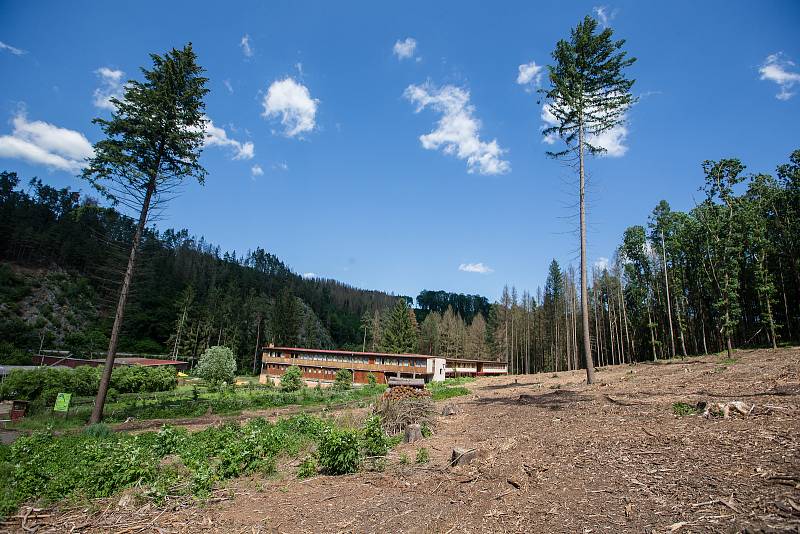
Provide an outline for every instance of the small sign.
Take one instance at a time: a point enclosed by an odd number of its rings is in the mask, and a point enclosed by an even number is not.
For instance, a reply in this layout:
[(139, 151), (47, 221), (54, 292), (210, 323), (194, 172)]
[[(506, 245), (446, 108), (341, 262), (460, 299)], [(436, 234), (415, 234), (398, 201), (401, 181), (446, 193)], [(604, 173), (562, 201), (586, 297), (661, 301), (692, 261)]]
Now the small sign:
[(57, 412), (66, 412), (68, 411), (71, 398), (71, 393), (59, 393), (55, 402), (54, 411)]

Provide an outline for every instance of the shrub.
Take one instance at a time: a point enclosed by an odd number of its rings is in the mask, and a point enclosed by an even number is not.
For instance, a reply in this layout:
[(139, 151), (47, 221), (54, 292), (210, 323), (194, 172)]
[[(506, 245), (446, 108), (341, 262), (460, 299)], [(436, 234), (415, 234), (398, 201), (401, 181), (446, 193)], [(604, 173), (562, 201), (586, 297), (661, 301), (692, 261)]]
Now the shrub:
[(674, 415), (681, 416), (693, 415), (698, 413), (698, 410), (693, 406), (683, 402), (677, 402), (672, 405), (672, 410)]
[[(39, 406), (50, 406), (59, 392), (69, 392), (76, 396), (92, 396), (96, 394), (99, 384), (101, 370), (97, 367), (81, 366), (74, 369), (60, 369), (46, 367), (33, 370), (15, 370), (8, 375), (0, 388), (0, 398), (38, 401)], [(166, 391), (173, 389), (177, 383), (176, 370), (165, 367), (123, 366), (115, 368), (112, 374), (111, 387), (118, 393)]]
[(365, 421), (362, 439), (362, 448), (366, 457), (374, 457), (383, 456), (388, 452), (389, 446), (389, 439), (383, 430), (381, 420), (379, 416), (373, 415)]
[(352, 386), (353, 379), (353, 375), (351, 371), (347, 369), (339, 369), (336, 373), (333, 387), (337, 390), (342, 391), (350, 389)]
[(326, 474), (339, 475), (357, 472), (361, 460), (359, 432), (355, 430), (345, 429), (331, 429), (324, 433), (320, 440), (319, 447), (317, 452), (320, 466)]
[(316, 462), (313, 457), (309, 457), (302, 462), (298, 468), (297, 473), (297, 478), (303, 479), (311, 477), (317, 474), (317, 467)]
[(31, 365), (31, 357), (24, 351), (15, 347), (9, 342), (4, 341), (0, 343), (0, 365)]
[(228, 383), (232, 383), (234, 379), (236, 370), (236, 363), (234, 354), (229, 348), (220, 346), (216, 346), (206, 349), (201, 356), (198, 364), (195, 370), (195, 375), (214, 385), (218, 385), (224, 382)]
[(280, 378), (281, 390), (285, 392), (292, 392), (301, 390), (303, 387), (302, 370), (297, 366), (289, 366)]
[(377, 385), (377, 379), (374, 373), (370, 372), (367, 376), (368, 383), (368, 387), (371, 388), (375, 388)]
[(416, 456), (416, 463), (421, 464), (428, 463), (429, 459), (429, 453), (427, 448), (423, 447), (418, 450)]

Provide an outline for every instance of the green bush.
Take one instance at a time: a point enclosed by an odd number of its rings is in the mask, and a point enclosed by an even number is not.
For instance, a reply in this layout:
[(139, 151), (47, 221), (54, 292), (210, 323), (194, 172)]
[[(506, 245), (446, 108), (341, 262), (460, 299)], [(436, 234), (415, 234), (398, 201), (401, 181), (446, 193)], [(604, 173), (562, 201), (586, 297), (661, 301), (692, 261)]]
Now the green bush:
[(347, 369), (340, 369), (336, 372), (334, 384), (333, 386), (335, 390), (341, 391), (350, 389), (352, 387), (353, 379), (353, 375), (351, 371)]
[(367, 419), (365, 423), (362, 439), (362, 449), (366, 457), (377, 457), (386, 455), (390, 446), (389, 439), (383, 429), (380, 417), (376, 415)]
[(418, 450), (416, 456), (416, 464), (423, 464), (428, 463), (429, 459), (429, 452), (427, 448), (423, 447)]
[(313, 457), (309, 457), (302, 462), (298, 468), (297, 473), (297, 478), (303, 479), (311, 477), (317, 474), (317, 467), (315, 459)]
[(368, 386), (369, 388), (373, 388), (377, 387), (377, 379), (374, 373), (371, 372), (367, 374)]
[(229, 348), (220, 346), (216, 346), (205, 349), (193, 374), (214, 385), (218, 385), (224, 383), (232, 383), (235, 377), (236, 367), (236, 362), (234, 354)]
[(301, 390), (303, 388), (304, 384), (302, 377), (302, 370), (297, 366), (289, 366), (280, 378), (281, 390), (285, 392), (293, 392)]
[(674, 415), (680, 416), (695, 415), (699, 412), (696, 407), (688, 404), (684, 402), (677, 402), (672, 405), (672, 410)]
[(31, 365), (32, 361), (30, 356), (24, 351), (17, 348), (9, 342), (4, 341), (0, 343), (0, 365)]
[[(66, 369), (45, 367), (33, 370), (14, 370), (6, 378), (0, 387), (0, 398), (37, 401), (40, 406), (50, 406), (59, 392), (68, 392), (76, 396), (94, 396), (98, 389), (101, 371), (99, 367), (81, 366), (74, 369)], [(177, 383), (176, 373), (174, 369), (166, 367), (123, 366), (114, 369), (110, 386), (118, 393), (149, 392), (173, 390)]]
[[(304, 415), (271, 423), (258, 417), (242, 425), (233, 423), (209, 428), (193, 433), (171, 427), (135, 435), (124, 433), (105, 433), (100, 426), (87, 427), (86, 433), (55, 436), (50, 433), (35, 433), (29, 436), (22, 436), (10, 447), (0, 446), (0, 518), (15, 512), (20, 503), (36, 499), (45, 504), (60, 500), (78, 497), (91, 499), (109, 496), (127, 487), (136, 486), (150, 488), (149, 494), (156, 497), (179, 492), (207, 496), (216, 482), (252, 473), (271, 474), (275, 469), (277, 456), (282, 453), (296, 456), (307, 441), (317, 441), (330, 434), (330, 424), (314, 417)], [(355, 434), (356, 467), (358, 458), (358, 440)], [(306, 472), (310, 472), (312, 466), (306, 465)]]
[(330, 429), (321, 437), (317, 453), (320, 467), (327, 474), (338, 475), (357, 472), (361, 461), (360, 446), (360, 434), (357, 430), (345, 429)]

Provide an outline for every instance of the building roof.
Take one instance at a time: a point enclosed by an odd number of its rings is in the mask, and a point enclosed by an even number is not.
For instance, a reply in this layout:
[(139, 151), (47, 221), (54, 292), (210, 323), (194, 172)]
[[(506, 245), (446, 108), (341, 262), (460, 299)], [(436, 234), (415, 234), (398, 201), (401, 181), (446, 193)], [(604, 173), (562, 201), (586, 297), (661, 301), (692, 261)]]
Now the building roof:
[(467, 363), (481, 363), (503, 365), (507, 365), (507, 362), (501, 362), (494, 360), (471, 359), (461, 358), (446, 358), (446, 362)]
[(264, 351), (270, 350), (290, 352), (317, 353), (347, 355), (373, 356), (388, 357), (405, 357), (431, 359), (440, 357), (420, 354), (406, 353), (387, 353), (371, 352), (349, 351), (322, 349), (287, 347), (273, 347), (265, 346), (261, 349)]
[[(137, 357), (117, 357), (115, 360), (115, 364), (126, 365), (155, 366), (180, 365), (188, 363), (180, 360), (170, 360), (149, 358)], [(90, 361), (105, 362), (104, 358), (100, 359), (94, 359)]]

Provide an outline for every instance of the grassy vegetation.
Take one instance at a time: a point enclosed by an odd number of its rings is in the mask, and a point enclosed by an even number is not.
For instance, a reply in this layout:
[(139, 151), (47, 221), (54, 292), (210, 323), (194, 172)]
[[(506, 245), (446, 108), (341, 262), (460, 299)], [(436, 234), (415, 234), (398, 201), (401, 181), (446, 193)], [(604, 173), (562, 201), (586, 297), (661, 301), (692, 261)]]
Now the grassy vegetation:
[(271, 423), (259, 417), (242, 425), (231, 423), (191, 433), (184, 429), (166, 426), (157, 432), (147, 432), (135, 435), (111, 432), (101, 426), (88, 427), (84, 433), (59, 436), (44, 431), (21, 437), (12, 446), (0, 446), (0, 518), (14, 512), (24, 502), (35, 501), (44, 505), (57, 501), (107, 497), (129, 487), (141, 488), (141, 496), (159, 501), (170, 495), (194, 495), (203, 499), (218, 482), (247, 474), (259, 473), (270, 475), (275, 473), (277, 456), (297, 457), (310, 447), (317, 447), (317, 452), (303, 462), (297, 474), (302, 477), (313, 476), (320, 469), (327, 474), (341, 474), (357, 471), (365, 458), (386, 452), (393, 443), (382, 433), (379, 421), (369, 418), (363, 428), (343, 428), (332, 421), (303, 414)]
[[(110, 423), (124, 422), (130, 418), (137, 420), (160, 419), (177, 419), (197, 417), (210, 413), (222, 415), (236, 415), (245, 410), (267, 409), (291, 405), (307, 406), (320, 405), (331, 405), (354, 401), (370, 402), (386, 390), (383, 385), (342, 390), (330, 388), (304, 388), (291, 392), (281, 391), (275, 388), (251, 383), (244, 387), (230, 387), (219, 390), (196, 385), (180, 386), (172, 391), (143, 394), (120, 394), (111, 402), (107, 403), (105, 410), (105, 422)], [(90, 397), (73, 399), (69, 413), (65, 416), (58, 416), (48, 409), (32, 414), (13, 424), (11, 428), (30, 430), (41, 430), (46, 429), (59, 430), (83, 426), (88, 420), (94, 399)]]
[(677, 402), (672, 405), (672, 410), (674, 415), (681, 416), (695, 415), (699, 412), (696, 407), (686, 403), (682, 402)]
[(455, 377), (453, 378), (448, 378), (441, 382), (431, 382), (425, 385), (431, 391), (433, 401), (443, 400), (458, 396), (466, 395), (470, 393), (469, 389), (461, 385), (475, 381), (475, 377)]

